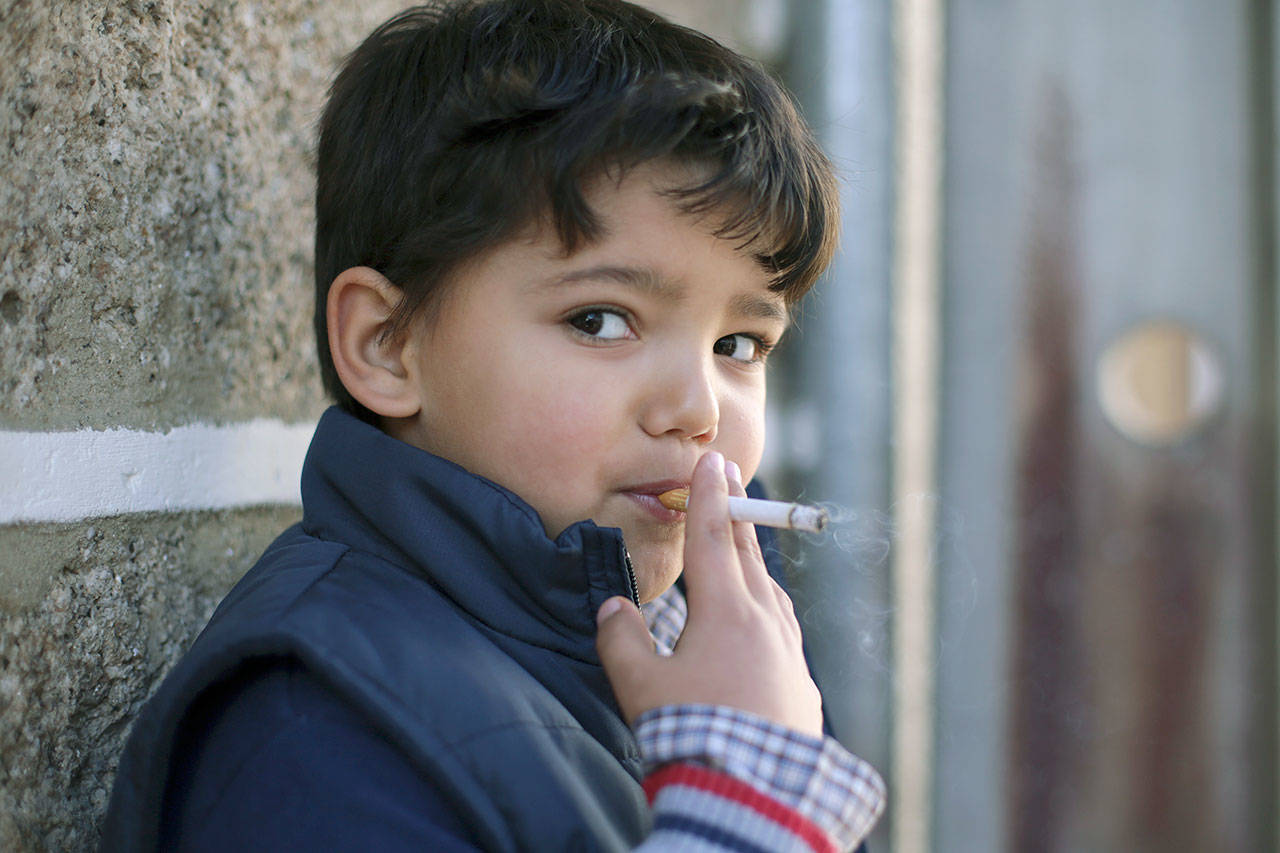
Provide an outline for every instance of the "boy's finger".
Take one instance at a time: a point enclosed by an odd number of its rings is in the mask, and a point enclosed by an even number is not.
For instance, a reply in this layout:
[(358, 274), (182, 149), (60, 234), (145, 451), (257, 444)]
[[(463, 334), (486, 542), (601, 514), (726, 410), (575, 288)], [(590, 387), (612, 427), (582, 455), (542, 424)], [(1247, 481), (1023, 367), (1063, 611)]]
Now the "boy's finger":
[(635, 707), (639, 697), (633, 695), (633, 687), (645, 684), (649, 667), (656, 657), (652, 638), (640, 613), (628, 599), (616, 596), (603, 603), (597, 614), (598, 630), (596, 640), (597, 651), (619, 704), (629, 722), (645, 709)]
[[(734, 538), (744, 578), (748, 587), (758, 600), (772, 602), (773, 594), (771, 589), (772, 581), (765, 567), (754, 525), (748, 522), (733, 522), (732, 526)], [(728, 494), (745, 498), (747, 494), (741, 482), (740, 470), (735, 462), (726, 461), (726, 475)]]
[(724, 471), (724, 458), (719, 452), (709, 451), (698, 461), (693, 473), (686, 517), (684, 553), (684, 577), (691, 610), (704, 606), (704, 602), (720, 600), (733, 589), (742, 589), (743, 582), (731, 523), (728, 516), (728, 489)]
[(777, 582), (770, 578), (771, 586), (779, 608), (783, 615), (784, 624), (795, 642), (800, 643), (802, 639), (802, 632), (795, 609), (794, 603), (788, 594)]

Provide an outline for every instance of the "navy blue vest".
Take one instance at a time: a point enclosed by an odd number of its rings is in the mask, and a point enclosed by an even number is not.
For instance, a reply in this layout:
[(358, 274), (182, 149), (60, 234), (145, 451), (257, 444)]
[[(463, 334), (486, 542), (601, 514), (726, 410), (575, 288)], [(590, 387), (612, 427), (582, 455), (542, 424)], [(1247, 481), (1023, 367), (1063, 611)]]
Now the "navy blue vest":
[(533, 509), (515, 495), (448, 462), (398, 441), (335, 408), (321, 418), (303, 469), (304, 521), (284, 533), (226, 597), (199, 638), (139, 715), (122, 759), (104, 830), (103, 849), (142, 851), (156, 846), (176, 736), (186, 713), (206, 692), (264, 657), (299, 661), (386, 736), (439, 791), (485, 849), (629, 849), (644, 838), (650, 825), (634, 738), (619, 714), (594, 647), (595, 611), (610, 595), (632, 595), (630, 571), (620, 531), (582, 521), (550, 541)]

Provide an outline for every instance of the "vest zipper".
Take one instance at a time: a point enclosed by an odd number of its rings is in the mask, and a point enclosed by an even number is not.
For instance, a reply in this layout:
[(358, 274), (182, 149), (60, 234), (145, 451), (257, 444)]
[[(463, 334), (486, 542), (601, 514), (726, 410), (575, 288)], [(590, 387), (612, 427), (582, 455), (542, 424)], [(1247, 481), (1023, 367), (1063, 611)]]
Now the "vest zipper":
[(631, 599), (638, 609), (641, 605), (638, 594), (638, 586), (632, 562), (628, 551), (624, 547), (624, 561), (629, 584)]

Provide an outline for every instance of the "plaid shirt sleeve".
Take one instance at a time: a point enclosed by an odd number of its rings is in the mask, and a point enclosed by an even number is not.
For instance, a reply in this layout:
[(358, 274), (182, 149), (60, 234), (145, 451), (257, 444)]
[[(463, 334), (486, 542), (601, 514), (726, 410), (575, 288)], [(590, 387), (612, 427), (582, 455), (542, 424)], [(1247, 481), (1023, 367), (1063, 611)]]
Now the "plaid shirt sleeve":
[(654, 831), (640, 850), (798, 850), (831, 851), (853, 849), (867, 836), (885, 807), (885, 786), (877, 772), (830, 737), (820, 738), (797, 732), (755, 715), (729, 707), (706, 705), (671, 705), (644, 713), (636, 721), (636, 734), (646, 769), (644, 788), (654, 810)]

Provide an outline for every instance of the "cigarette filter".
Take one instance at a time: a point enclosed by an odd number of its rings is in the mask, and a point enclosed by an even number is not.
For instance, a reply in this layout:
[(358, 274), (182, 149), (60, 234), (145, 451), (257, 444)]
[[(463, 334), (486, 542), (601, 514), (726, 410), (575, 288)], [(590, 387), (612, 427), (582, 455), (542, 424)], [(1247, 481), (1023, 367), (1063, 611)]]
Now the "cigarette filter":
[[(798, 503), (764, 500), (735, 496), (729, 496), (728, 501), (729, 515), (735, 521), (744, 521), (759, 525), (785, 529), (793, 529), (816, 533), (823, 530), (828, 520), (828, 512), (818, 507)], [(685, 512), (689, 495), (687, 489), (674, 489), (659, 495), (658, 500), (669, 509)]]

